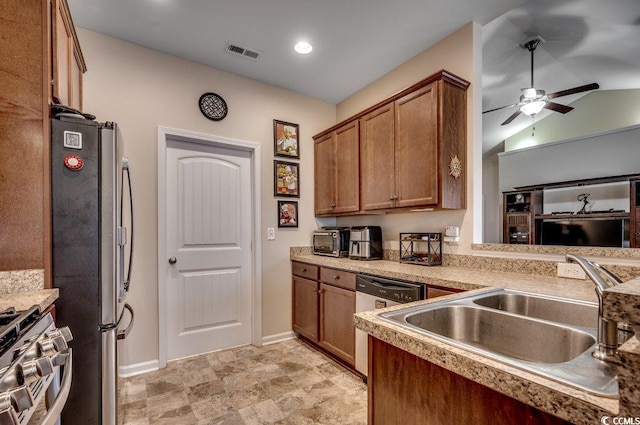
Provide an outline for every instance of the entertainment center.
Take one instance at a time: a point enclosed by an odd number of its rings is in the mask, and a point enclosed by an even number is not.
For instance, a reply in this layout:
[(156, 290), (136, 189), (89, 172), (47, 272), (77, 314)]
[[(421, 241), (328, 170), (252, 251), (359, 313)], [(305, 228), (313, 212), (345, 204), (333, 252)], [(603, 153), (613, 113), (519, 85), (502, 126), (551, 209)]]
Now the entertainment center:
[(518, 187), (511, 191), (503, 191), (503, 243), (512, 244), (618, 247), (631, 248), (640, 248), (640, 174), (632, 174), (543, 184)]

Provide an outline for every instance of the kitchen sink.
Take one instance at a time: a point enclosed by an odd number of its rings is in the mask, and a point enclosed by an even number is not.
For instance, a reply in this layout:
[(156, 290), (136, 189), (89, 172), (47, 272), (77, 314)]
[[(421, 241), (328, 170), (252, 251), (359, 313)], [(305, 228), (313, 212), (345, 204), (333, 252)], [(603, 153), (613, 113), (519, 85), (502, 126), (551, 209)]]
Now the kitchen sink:
[(593, 328), (597, 327), (598, 315), (598, 304), (554, 297), (541, 296), (532, 294), (515, 292), (501, 292), (501, 293), (480, 297), (473, 300), (475, 304), (516, 314), (580, 327)]
[(600, 396), (614, 398), (618, 397), (617, 370), (615, 366), (593, 358), (592, 354), (597, 348), (597, 304), (562, 298), (502, 289), (472, 295), (455, 297), (426, 304), (380, 313), (379, 318), (399, 326), (464, 349)]
[(522, 316), (505, 314), (492, 310), (477, 308), (473, 306), (453, 305), (413, 313), (406, 316), (406, 323), (437, 334), (496, 354), (530, 362), (551, 363), (560, 363), (569, 361), (581, 355), (596, 343), (596, 339), (587, 332), (549, 322), (534, 321)]

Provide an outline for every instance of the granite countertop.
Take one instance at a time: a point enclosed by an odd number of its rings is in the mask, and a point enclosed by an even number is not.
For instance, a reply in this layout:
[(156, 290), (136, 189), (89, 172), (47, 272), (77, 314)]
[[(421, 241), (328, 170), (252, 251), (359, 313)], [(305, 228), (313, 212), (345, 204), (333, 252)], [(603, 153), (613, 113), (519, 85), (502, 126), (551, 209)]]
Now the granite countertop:
[(59, 290), (56, 288), (52, 289), (46, 289), (34, 291), (19, 292), (0, 295), (0, 311), (13, 307), (17, 310), (25, 310), (35, 305), (39, 305), (41, 310), (42, 311), (54, 303), (59, 296)]
[(363, 261), (313, 255), (293, 255), (289, 259), (320, 266), (331, 267), (354, 272), (373, 274), (380, 276), (414, 281), (445, 288), (464, 290), (471, 290), (489, 287), (510, 289), (596, 302), (597, 298), (593, 284), (589, 281), (518, 273), (511, 273), (481, 270), (461, 267), (441, 266), (423, 266), (383, 260)]
[[(474, 381), (496, 390), (506, 395), (577, 424), (598, 424), (603, 416), (615, 416), (619, 409), (619, 400), (601, 397), (522, 370), (416, 332), (378, 319), (378, 313), (404, 308), (409, 304), (404, 304), (376, 311), (357, 313), (354, 317), (355, 326), (377, 338)], [(361, 261), (292, 253), (291, 260), (356, 272), (421, 282), (441, 287), (478, 292), (483, 292), (490, 288), (506, 288), (589, 301), (598, 301), (593, 284), (589, 281), (511, 273), (478, 270), (469, 268), (442, 266), (429, 267), (382, 260), (374, 261)], [(441, 301), (443, 297), (432, 300), (418, 301), (413, 305)], [(460, 293), (446, 297), (460, 297)]]

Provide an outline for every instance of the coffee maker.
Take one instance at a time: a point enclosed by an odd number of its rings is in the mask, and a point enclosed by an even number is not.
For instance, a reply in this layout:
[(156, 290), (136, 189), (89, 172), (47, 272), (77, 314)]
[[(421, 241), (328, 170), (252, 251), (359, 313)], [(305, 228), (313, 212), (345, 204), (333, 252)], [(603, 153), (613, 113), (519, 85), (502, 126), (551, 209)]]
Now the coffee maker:
[(381, 227), (377, 226), (356, 226), (351, 228), (350, 232), (349, 253), (349, 259), (368, 260), (374, 260), (383, 258), (382, 238)]

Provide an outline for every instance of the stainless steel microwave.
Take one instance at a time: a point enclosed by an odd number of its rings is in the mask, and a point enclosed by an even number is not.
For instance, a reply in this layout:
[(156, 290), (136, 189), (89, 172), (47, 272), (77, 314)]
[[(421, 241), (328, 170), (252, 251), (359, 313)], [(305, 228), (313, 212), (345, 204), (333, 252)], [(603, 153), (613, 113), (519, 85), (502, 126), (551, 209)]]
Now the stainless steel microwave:
[(312, 246), (314, 254), (337, 257), (346, 257), (348, 256), (350, 228), (346, 227), (332, 227), (328, 228), (323, 228), (313, 231), (313, 242)]

